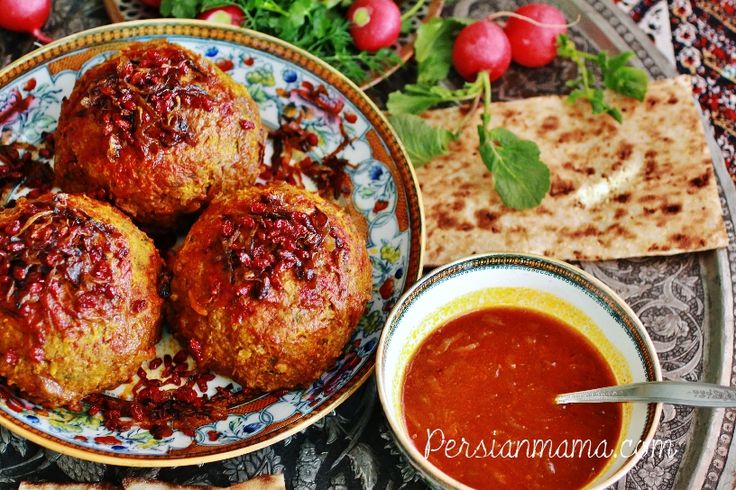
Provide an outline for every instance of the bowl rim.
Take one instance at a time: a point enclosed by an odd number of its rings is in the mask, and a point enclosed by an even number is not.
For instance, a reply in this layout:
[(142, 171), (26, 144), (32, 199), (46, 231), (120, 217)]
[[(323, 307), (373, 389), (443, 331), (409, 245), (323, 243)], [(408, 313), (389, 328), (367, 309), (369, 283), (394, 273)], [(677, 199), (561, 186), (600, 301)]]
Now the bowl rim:
[[(407, 204), (408, 228), (411, 234), (405, 286), (405, 292), (422, 276), (426, 231), (423, 201), (417, 177), (404, 146), (382, 111), (356, 84), (330, 65), (306, 51), (275, 37), (248, 29), (195, 19), (160, 18), (108, 24), (68, 35), (23, 55), (0, 70), (0, 90), (37, 66), (84, 48), (93, 48), (107, 43), (130, 42), (130, 37), (189, 37), (195, 39), (228, 42), (258, 50), (301, 66), (305, 70), (332, 85), (343, 96), (364, 112), (371, 126), (384, 136), (388, 154), (395, 160), (399, 180), (404, 184), (404, 190), (400, 192)], [(269, 446), (307, 428), (330, 413), (343, 403), (369, 379), (376, 367), (374, 353), (346, 384), (319, 407), (291, 424), (252, 439), (252, 443), (226, 450), (204, 454), (180, 455), (173, 453), (162, 455), (126, 455), (79, 446), (37, 429), (0, 411), (0, 425), (20, 436), (42, 446), (60, 453), (93, 462), (120, 466), (139, 467), (169, 467), (208, 463), (246, 454)], [(240, 41), (246, 37), (254, 38), (256, 42), (273, 46), (273, 52)], [(328, 80), (318, 69), (334, 77)]]
[[(433, 284), (444, 276), (452, 277), (462, 272), (482, 267), (484, 261), (504, 258), (527, 259), (544, 262), (566, 269), (584, 278), (611, 298), (629, 318), (634, 328), (639, 333), (646, 357), (651, 361), (655, 381), (662, 381), (661, 367), (653, 342), (641, 321), (631, 308), (619, 295), (603, 282), (577, 266), (561, 260), (535, 254), (515, 252), (494, 252), (463, 257), (435, 269), (418, 281), (399, 298), (386, 320), (377, 346), (375, 367), (376, 385), (380, 403), (394, 438), (402, 453), (424, 473), (439, 481), (447, 489), (472, 490), (472, 488), (446, 474), (422, 456), (418, 449), (411, 443), (403, 427), (403, 422), (391, 411), (389, 403), (384, 394), (386, 383), (383, 370), (385, 348), (390, 339), (391, 325), (397, 321), (397, 317), (409, 308), (414, 299), (420, 296)], [(654, 405), (650, 426), (646, 432), (640, 449), (633, 454), (625, 464), (604, 481), (594, 486), (585, 488), (591, 490), (604, 489), (619, 480), (635, 466), (644, 455), (654, 437), (660, 422), (663, 403), (649, 403), (650, 407)]]

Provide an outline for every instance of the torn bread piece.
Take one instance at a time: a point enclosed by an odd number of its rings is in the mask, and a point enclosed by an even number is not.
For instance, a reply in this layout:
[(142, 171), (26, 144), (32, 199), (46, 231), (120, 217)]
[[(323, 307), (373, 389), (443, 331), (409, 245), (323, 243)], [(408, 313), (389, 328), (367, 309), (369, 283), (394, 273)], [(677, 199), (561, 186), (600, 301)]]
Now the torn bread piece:
[[(125, 478), (123, 481), (123, 489), (129, 490), (217, 490), (223, 487), (192, 485), (178, 485), (152, 480), (137, 478)], [(234, 484), (228, 487), (224, 487), (230, 490), (285, 490), (285, 483), (283, 475), (263, 475), (254, 477), (246, 481)]]
[(35, 482), (21, 482), (19, 486), (19, 490), (113, 490), (121, 488), (113, 484), (103, 483), (57, 483)]
[(122, 487), (106, 483), (42, 483), (22, 482), (18, 490), (111, 490), (115, 489), (136, 490), (215, 490), (223, 488), (230, 490), (285, 490), (285, 483), (283, 475), (278, 475), (261, 475), (228, 487), (219, 487), (203, 485), (182, 485), (141, 478), (124, 478)]

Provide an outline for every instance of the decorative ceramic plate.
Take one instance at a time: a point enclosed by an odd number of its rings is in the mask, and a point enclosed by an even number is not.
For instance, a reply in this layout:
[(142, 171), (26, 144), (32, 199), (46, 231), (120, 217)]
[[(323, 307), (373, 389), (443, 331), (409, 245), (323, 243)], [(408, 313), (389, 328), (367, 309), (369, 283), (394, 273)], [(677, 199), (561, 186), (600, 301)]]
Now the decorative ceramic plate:
[[(15, 140), (37, 144), (43, 132), (54, 132), (62, 98), (70, 93), (81, 73), (107, 58), (128, 41), (163, 37), (188, 48), (224, 67), (237, 82), (246, 85), (259, 106), (264, 124), (277, 129), (282, 112), (296, 108), (307, 114), (303, 120), (321, 141), (311, 155), (317, 161), (334, 150), (343, 140), (339, 130), (342, 123), (352, 142), (338, 155), (354, 165), (346, 170), (352, 182), (352, 203), (368, 222), (368, 247), (373, 269), (373, 298), (339, 361), (308, 389), (266, 394), (231, 407), (225, 420), (211, 420), (195, 429), (193, 438), (179, 431), (158, 440), (147, 430), (137, 427), (124, 431), (111, 431), (104, 426), (101, 417), (61, 409), (46, 410), (0, 388), (0, 423), (16, 433), (59, 452), (94, 461), (136, 466), (168, 466), (198, 463), (221, 459), (264, 447), (302, 429), (329, 413), (361, 385), (372, 371), (376, 346), (387, 312), (402, 292), (420, 276), (423, 237), (421, 206), (414, 174), (398, 141), (378, 109), (356, 86), (319, 60), (276, 39), (258, 33), (199, 22), (176, 20), (155, 20), (111, 25), (70, 36), (23, 57), (0, 72), (0, 115), (21, 100), (31, 101), (29, 109), (0, 121), (3, 142)], [(289, 95), (304, 82), (325, 86), (329, 94), (344, 101), (344, 108), (338, 116), (330, 116), (307, 101)], [(166, 333), (157, 348), (159, 356), (180, 349), (172, 337)], [(229, 380), (217, 379), (213, 385), (227, 384)], [(126, 393), (125, 386), (112, 393)]]
[[(105, 8), (112, 22), (118, 22), (159, 18), (158, 10), (145, 5), (139, 0), (104, 0)], [(365, 82), (360, 84), (361, 88), (366, 89), (378, 83), (388, 77), (413, 56), (414, 34), (400, 36), (397, 48), (397, 54), (402, 62), (391, 66), (384, 70), (370, 74)], [(419, 24), (440, 15), (445, 0), (430, 0), (418, 11), (411, 18), (413, 33)], [(414, 5), (415, 1), (398, 1), (402, 11), (406, 11)]]

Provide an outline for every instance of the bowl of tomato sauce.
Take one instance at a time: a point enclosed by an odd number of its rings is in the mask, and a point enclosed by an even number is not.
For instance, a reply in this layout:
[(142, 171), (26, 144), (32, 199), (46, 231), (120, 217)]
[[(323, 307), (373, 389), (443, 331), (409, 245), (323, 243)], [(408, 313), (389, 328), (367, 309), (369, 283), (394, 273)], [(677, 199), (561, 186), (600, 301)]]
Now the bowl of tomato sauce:
[(629, 403), (555, 405), (554, 397), (558, 394), (620, 384), (661, 380), (661, 369), (651, 339), (633, 311), (607, 286), (578, 267), (553, 259), (523, 254), (502, 253), (468, 257), (432, 271), (402, 296), (388, 318), (377, 350), (376, 375), (379, 397), (398, 447), (432, 487), (462, 489), (540, 488), (549, 489), (605, 488), (624, 476), (650, 448), (661, 413), (661, 404)]

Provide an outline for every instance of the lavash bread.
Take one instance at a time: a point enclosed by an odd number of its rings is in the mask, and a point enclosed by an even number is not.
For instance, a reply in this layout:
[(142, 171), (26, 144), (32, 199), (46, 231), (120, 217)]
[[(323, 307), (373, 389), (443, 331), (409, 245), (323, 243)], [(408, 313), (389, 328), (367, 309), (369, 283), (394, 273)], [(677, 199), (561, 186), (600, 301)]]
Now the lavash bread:
[(21, 482), (19, 486), (19, 490), (115, 490), (119, 488), (112, 484), (104, 483), (63, 483), (33, 482)]
[(125, 490), (217, 490), (224, 488), (231, 490), (285, 490), (285, 482), (282, 474), (276, 475), (263, 475), (254, 477), (244, 482), (236, 483), (229, 487), (218, 487), (203, 485), (181, 485), (141, 478), (124, 478), (122, 488), (109, 483), (42, 483), (22, 482), (18, 490), (105, 490), (121, 488)]
[[(551, 170), (551, 190), (538, 208), (522, 211), (505, 208), (493, 188), (492, 176), (479, 158), (476, 127), (480, 118), (480, 110), (465, 126), (459, 139), (451, 144), (448, 154), (433, 160), (417, 170), (424, 200), (428, 239), (425, 264), (438, 265), (472, 254), (507, 251), (533, 253), (568, 260), (595, 260), (654, 255), (665, 255), (723, 247), (728, 243), (712, 162), (698, 111), (691, 94), (690, 76), (651, 82), (644, 102), (608, 93), (611, 102), (622, 109), (624, 121), (621, 125), (609, 117), (592, 115), (588, 103), (567, 104), (562, 96), (546, 96), (493, 104), (491, 126), (508, 128), (522, 138), (535, 141), (539, 146), (542, 159)], [(433, 126), (456, 127), (465, 115), (459, 107), (426, 112), (423, 117)]]
[(277, 475), (264, 475), (256, 476), (246, 481), (234, 484), (228, 487), (220, 487), (196, 485), (176, 485), (153, 480), (138, 478), (124, 478), (122, 487), (126, 490), (218, 490), (222, 488), (229, 490), (285, 490), (285, 482), (282, 474)]

